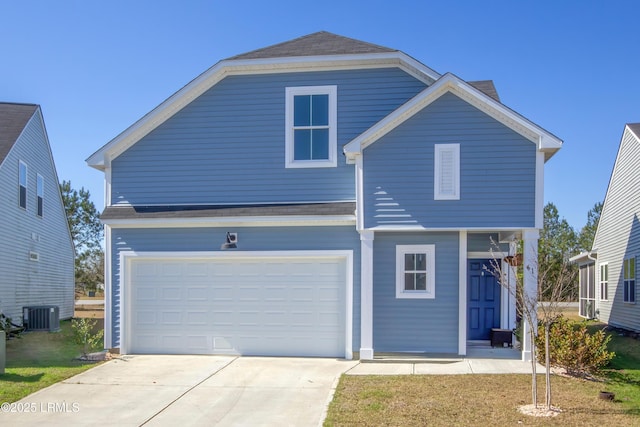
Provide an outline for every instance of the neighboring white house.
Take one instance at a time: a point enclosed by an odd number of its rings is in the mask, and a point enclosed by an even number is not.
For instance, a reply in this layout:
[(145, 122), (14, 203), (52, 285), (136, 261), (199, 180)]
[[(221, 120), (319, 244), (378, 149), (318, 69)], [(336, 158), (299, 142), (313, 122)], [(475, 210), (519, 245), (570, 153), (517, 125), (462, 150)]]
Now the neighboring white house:
[(597, 318), (608, 324), (635, 331), (640, 331), (640, 306), (637, 301), (637, 258), (640, 253), (640, 123), (625, 126), (610, 180), (597, 230), (591, 251), (583, 253), (571, 259), (580, 265), (580, 315), (589, 318)]
[(23, 307), (38, 306), (58, 306), (60, 319), (73, 317), (74, 299), (74, 250), (60, 191), (57, 175), (40, 107), (32, 104), (0, 103), (0, 207), (0, 297), (0, 310), (17, 324), (22, 321)]

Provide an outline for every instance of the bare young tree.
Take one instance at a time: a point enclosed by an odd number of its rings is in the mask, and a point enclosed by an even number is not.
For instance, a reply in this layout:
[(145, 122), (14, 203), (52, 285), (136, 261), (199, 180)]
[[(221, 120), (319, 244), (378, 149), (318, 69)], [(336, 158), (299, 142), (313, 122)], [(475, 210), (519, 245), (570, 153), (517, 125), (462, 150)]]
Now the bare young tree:
[[(561, 264), (560, 268), (556, 265), (540, 268), (537, 259), (524, 266), (518, 257), (508, 257), (504, 259), (494, 256), (490, 268), (490, 273), (494, 275), (502, 287), (506, 289), (516, 300), (517, 311), (521, 319), (528, 327), (524, 328), (531, 343), (532, 393), (532, 402), (535, 408), (538, 407), (537, 384), (537, 353), (536, 340), (539, 323), (544, 326), (545, 336), (545, 365), (546, 371), (545, 380), (545, 408), (550, 411), (552, 405), (552, 398), (550, 376), (549, 341), (549, 333), (551, 326), (562, 314), (562, 308), (561, 304), (567, 291), (574, 283), (576, 276), (576, 270), (569, 265), (567, 260)], [(527, 273), (537, 275), (537, 289), (533, 292), (527, 292), (524, 286), (524, 277)], [(491, 250), (494, 254), (499, 251), (497, 244), (493, 242), (492, 246), (497, 250)], [(539, 304), (539, 299), (544, 295), (546, 301)]]

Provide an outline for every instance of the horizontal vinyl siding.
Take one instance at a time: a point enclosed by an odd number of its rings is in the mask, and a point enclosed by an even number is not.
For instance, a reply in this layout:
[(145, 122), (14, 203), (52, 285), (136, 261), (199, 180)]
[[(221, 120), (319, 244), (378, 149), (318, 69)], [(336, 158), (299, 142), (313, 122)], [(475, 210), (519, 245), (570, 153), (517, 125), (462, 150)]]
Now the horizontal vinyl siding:
[[(396, 68), (384, 69), (235, 76), (227, 77), (160, 126), (112, 162), (112, 203), (147, 204), (223, 204), (265, 202), (318, 201), (355, 200), (353, 166), (346, 164), (341, 147), (425, 88), (424, 84)], [(285, 169), (285, 87), (337, 85), (338, 118), (337, 129), (338, 167), (332, 168)]]
[[(535, 169), (536, 145), (454, 95), (447, 93), (388, 134), (364, 150), (365, 227), (402, 225), (443, 228), (478, 227), (533, 227), (535, 212)], [(434, 144), (460, 144), (460, 200), (434, 200)]]
[[(74, 255), (64, 210), (61, 200), (56, 175), (42, 125), (40, 112), (36, 111), (16, 143), (0, 167), (0, 261), (0, 310), (19, 324), (22, 320), (22, 307), (37, 305), (59, 305), (61, 318), (73, 317), (74, 299)], [(27, 164), (27, 211), (18, 206), (18, 165), (20, 160)], [(36, 179), (37, 173), (44, 177), (44, 210), (42, 219), (36, 215)], [(29, 260), (29, 252), (37, 252), (40, 258), (38, 262)]]
[[(637, 291), (640, 282), (636, 271), (636, 304), (629, 304), (624, 302), (623, 288), (623, 259), (636, 257), (636, 270), (640, 259), (640, 171), (638, 167), (640, 163), (640, 142), (629, 132), (625, 130), (610, 182), (594, 245), (598, 250), (598, 264), (609, 262), (609, 301), (598, 301), (599, 317), (605, 322), (640, 332), (640, 295)], [(599, 282), (599, 266), (597, 272), (597, 278)], [(599, 293), (599, 284), (595, 287)]]
[[(442, 233), (415, 233), (409, 234), (387, 233), (376, 233), (374, 243), (373, 324), (373, 344), (376, 352), (413, 352), (458, 353), (458, 298), (459, 292), (458, 269), (459, 233)], [(395, 267), (396, 245), (419, 245), (421, 244), (435, 244), (435, 299), (396, 299)]]
[(227, 231), (238, 232), (238, 249), (233, 252), (252, 251), (326, 250), (353, 250), (353, 322), (353, 349), (360, 348), (360, 310), (359, 306), (360, 296), (360, 237), (353, 227), (284, 227), (250, 228), (234, 227), (232, 231), (218, 228), (178, 229), (113, 229), (111, 237), (112, 247), (112, 324), (113, 330), (112, 347), (119, 347), (120, 314), (119, 310), (120, 292), (120, 276), (119, 251), (219, 251)]

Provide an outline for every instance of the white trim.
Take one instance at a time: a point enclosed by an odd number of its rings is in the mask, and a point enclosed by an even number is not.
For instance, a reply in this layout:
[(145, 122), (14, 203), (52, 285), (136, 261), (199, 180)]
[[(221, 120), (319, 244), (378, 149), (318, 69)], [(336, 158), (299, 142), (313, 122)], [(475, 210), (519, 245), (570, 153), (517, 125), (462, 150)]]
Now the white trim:
[(104, 225), (105, 246), (104, 273), (105, 289), (104, 326), (104, 349), (110, 349), (114, 347), (112, 340), (112, 312), (113, 308), (112, 289), (112, 258), (111, 235), (111, 227)]
[(353, 250), (309, 250), (307, 251), (270, 251), (210, 252), (192, 252), (156, 251), (146, 252), (124, 251), (120, 252), (120, 277), (125, 278), (120, 281), (120, 301), (118, 307), (120, 311), (120, 354), (129, 354), (131, 346), (128, 340), (131, 333), (131, 325), (129, 321), (129, 316), (131, 293), (131, 261), (135, 259), (194, 259), (205, 260), (228, 259), (263, 259), (292, 258), (299, 259), (308, 258), (312, 259), (323, 258), (342, 258), (346, 261), (345, 284), (345, 351), (344, 355), (345, 359), (352, 359), (352, 327), (351, 319), (353, 315)]
[(458, 309), (459, 313), (458, 352), (459, 355), (466, 355), (467, 333), (467, 265), (468, 261), (467, 254), (467, 231), (461, 230), (459, 233), (459, 265), (458, 269), (459, 279), (459, 305)]
[[(598, 295), (597, 301), (609, 301), (609, 270), (609, 262), (607, 261), (605, 262), (597, 263), (599, 269), (594, 273), (597, 275), (598, 281), (597, 280), (598, 285), (597, 289)], [(607, 291), (607, 298), (602, 298), (602, 287), (603, 283), (606, 283)], [(602, 267), (606, 267), (607, 271), (607, 280), (605, 281), (602, 280)], [(623, 267), (624, 269), (624, 262)], [(624, 294), (624, 288), (623, 291)], [(623, 273), (624, 275), (624, 270)]]
[(361, 360), (372, 360), (374, 356), (373, 339), (373, 268), (374, 260), (373, 255), (374, 253), (373, 248), (375, 235), (373, 231), (364, 230), (360, 232), (361, 248), (361, 279), (360, 291), (361, 297), (360, 305), (361, 315), (360, 324), (361, 332), (359, 356)]
[(365, 229), (364, 218), (365, 203), (364, 200), (364, 171), (363, 166), (364, 160), (364, 156), (358, 156), (355, 161), (355, 168), (356, 200), (356, 228), (359, 232)]
[(508, 256), (508, 252), (496, 251), (473, 251), (466, 254), (468, 259), (487, 259), (492, 260), (494, 259), (499, 260), (507, 256)]
[(441, 76), (439, 74), (402, 52), (392, 52), (375, 54), (337, 55), (239, 60), (224, 60), (217, 63), (175, 93), (85, 160), (89, 166), (102, 170), (106, 167), (105, 160), (116, 158), (134, 144), (227, 76), (247, 74), (263, 74), (289, 72), (329, 71), (349, 69), (384, 68), (399, 68), (429, 85)]
[[(337, 167), (337, 86), (333, 85), (326, 86), (308, 86), (286, 87), (285, 90), (285, 168), (310, 168), (333, 167)], [(328, 159), (318, 160), (295, 160), (294, 137), (294, 132), (296, 128), (294, 125), (294, 97), (300, 95), (328, 95)], [(310, 126), (309, 129), (316, 128)]]
[(344, 152), (349, 163), (367, 147), (423, 109), (446, 93), (450, 92), (458, 96), (524, 137), (535, 143), (538, 150), (548, 153), (550, 158), (562, 145), (562, 141), (556, 137), (467, 83), (450, 73), (446, 73), (432, 85), (410, 100), (344, 146)]
[(544, 170), (545, 154), (542, 152), (536, 152), (535, 175), (535, 194), (534, 198), (535, 200), (534, 204), (535, 208), (534, 219), (534, 227), (542, 230), (544, 221)]
[[(523, 234), (523, 293), (532, 301), (537, 298), (538, 280), (538, 248), (539, 230), (535, 229), (524, 229)], [(524, 320), (522, 330), (522, 361), (531, 361), (533, 343), (530, 336), (530, 331), (533, 326), (535, 328), (534, 335), (537, 331), (537, 300), (532, 308), (531, 319), (527, 319), (523, 316)]]
[(356, 223), (355, 215), (338, 215), (334, 216), (248, 216), (226, 217), (214, 218), (210, 217), (198, 218), (156, 218), (134, 219), (114, 219), (102, 220), (103, 224), (107, 225), (113, 228), (169, 228), (220, 227), (235, 226), (239, 227), (248, 226), (268, 226), (272, 227), (295, 226), (350, 226)]
[[(452, 144), (434, 144), (434, 200), (460, 200), (460, 143), (454, 143)], [(452, 190), (450, 193), (442, 192), (442, 182), (444, 177), (443, 175), (445, 172), (442, 167), (442, 153), (450, 152), (453, 156), (452, 161), (452, 169), (450, 170), (451, 176), (447, 178), (452, 179)]]
[[(435, 244), (425, 244), (423, 245), (396, 245), (396, 299), (435, 299)], [(409, 291), (405, 290), (405, 261), (404, 256), (407, 254), (425, 254), (426, 258), (425, 262), (426, 266), (426, 291)]]
[[(385, 225), (383, 226), (378, 226), (367, 228), (365, 229), (380, 232), (394, 232), (403, 231), (412, 232), (421, 231), (419, 232), (428, 231), (450, 231), (457, 232), (464, 230), (471, 232), (495, 232), (499, 230), (494, 227), (444, 227), (440, 228), (436, 227), (424, 227), (417, 225)], [(521, 231), (523, 227), (505, 227), (505, 228), (498, 229), (502, 231)]]

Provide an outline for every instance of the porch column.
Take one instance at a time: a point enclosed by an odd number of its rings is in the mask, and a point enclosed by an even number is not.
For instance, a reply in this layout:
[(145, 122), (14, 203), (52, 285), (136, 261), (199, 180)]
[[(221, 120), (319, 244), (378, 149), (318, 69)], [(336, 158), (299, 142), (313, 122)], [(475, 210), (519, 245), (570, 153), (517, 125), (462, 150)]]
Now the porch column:
[(467, 307), (467, 231), (462, 229), (459, 233), (459, 253), (458, 257), (459, 267), (459, 296), (458, 307), (459, 311), (458, 352), (459, 355), (466, 355), (467, 351)]
[(530, 308), (532, 308), (531, 318), (527, 319), (523, 315), (522, 342), (522, 361), (531, 361), (532, 355), (532, 348), (533, 344), (530, 335), (531, 328), (534, 328), (534, 332), (537, 332), (537, 307), (538, 275), (538, 246), (539, 230), (535, 229), (532, 229), (523, 231), (523, 296), (529, 303)]
[(360, 359), (372, 360), (374, 355), (373, 344), (373, 250), (374, 232), (367, 230), (360, 230), (361, 246), (361, 308), (361, 326), (360, 349)]

